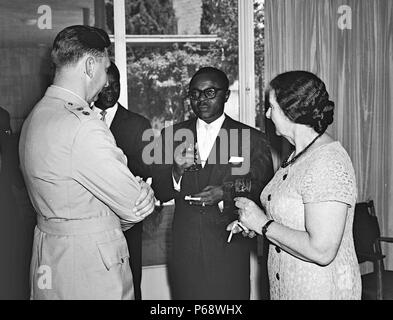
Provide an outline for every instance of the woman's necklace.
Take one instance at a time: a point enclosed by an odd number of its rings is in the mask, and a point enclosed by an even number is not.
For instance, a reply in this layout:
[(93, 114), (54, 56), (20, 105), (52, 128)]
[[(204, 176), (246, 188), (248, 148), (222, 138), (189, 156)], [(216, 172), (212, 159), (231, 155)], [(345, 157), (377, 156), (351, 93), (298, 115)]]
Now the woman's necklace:
[(303, 154), (308, 150), (311, 146), (322, 134), (320, 134), (312, 140), (300, 153), (295, 156), (289, 161), (288, 161), (291, 154), (288, 157), (282, 164), (281, 167), (284, 168), (292, 164)]

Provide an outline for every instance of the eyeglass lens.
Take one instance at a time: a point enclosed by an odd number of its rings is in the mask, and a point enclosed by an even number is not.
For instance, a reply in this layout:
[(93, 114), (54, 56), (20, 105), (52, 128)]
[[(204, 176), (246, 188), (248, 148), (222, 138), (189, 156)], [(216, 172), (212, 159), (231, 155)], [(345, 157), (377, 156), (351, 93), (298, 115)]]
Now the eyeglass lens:
[(208, 88), (204, 90), (194, 89), (190, 91), (189, 96), (191, 99), (195, 100), (199, 99), (202, 93), (203, 93), (204, 97), (210, 99), (211, 99), (215, 98), (218, 90), (220, 90), (222, 89)]

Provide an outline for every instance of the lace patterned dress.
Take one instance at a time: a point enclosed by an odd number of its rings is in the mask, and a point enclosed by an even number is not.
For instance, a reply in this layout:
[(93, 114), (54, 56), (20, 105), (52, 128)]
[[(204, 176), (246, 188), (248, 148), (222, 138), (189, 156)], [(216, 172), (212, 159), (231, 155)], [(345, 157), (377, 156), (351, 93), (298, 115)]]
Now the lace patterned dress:
[(335, 259), (328, 266), (322, 266), (302, 260), (273, 245), (270, 246), (268, 262), (268, 268), (271, 299), (301, 299), (322, 299), (326, 300), (349, 299), (361, 299), (361, 281), (359, 267), (354, 247), (352, 228), (357, 192), (355, 175), (350, 158), (339, 142), (333, 142), (321, 146), (308, 153), (306, 153), (291, 165), (285, 168), (280, 168), (261, 194), (261, 201), (269, 217), (279, 223), (293, 229), (305, 231), (304, 204), (313, 202), (336, 201), (347, 203), (349, 207), (342, 241)]

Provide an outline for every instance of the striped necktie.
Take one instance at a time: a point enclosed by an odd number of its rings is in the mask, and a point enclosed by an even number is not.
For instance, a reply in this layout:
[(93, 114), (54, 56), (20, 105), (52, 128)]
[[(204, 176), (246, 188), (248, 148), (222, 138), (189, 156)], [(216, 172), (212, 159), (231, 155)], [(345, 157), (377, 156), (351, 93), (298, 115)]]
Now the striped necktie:
[(107, 111), (105, 110), (103, 110), (100, 112), (101, 116), (100, 120), (104, 121), (105, 123), (105, 117), (107, 113)]

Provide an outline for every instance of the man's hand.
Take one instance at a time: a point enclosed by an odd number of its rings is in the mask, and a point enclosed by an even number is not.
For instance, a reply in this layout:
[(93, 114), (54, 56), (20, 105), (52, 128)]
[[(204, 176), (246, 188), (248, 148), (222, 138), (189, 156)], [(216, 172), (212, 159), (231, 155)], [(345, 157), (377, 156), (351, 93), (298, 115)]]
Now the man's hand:
[(202, 199), (198, 202), (193, 201), (193, 204), (203, 205), (201, 206), (207, 205), (211, 206), (216, 205), (222, 200), (223, 200), (223, 194), (224, 194), (222, 186), (206, 186), (201, 192), (194, 195), (192, 196), (195, 197), (199, 197)]
[(154, 193), (152, 189), (148, 183), (144, 182), (141, 178), (137, 177), (137, 179), (139, 182), (141, 187), (141, 191), (139, 196), (135, 204), (133, 211), (135, 215), (144, 219), (145, 218), (153, 212), (155, 207), (155, 200)]
[(175, 151), (174, 158), (173, 175), (176, 181), (178, 182), (181, 177), (184, 173), (185, 169), (191, 167), (195, 162), (195, 153), (194, 148), (188, 147), (188, 149), (184, 143), (184, 148), (180, 148), (180, 145)]

